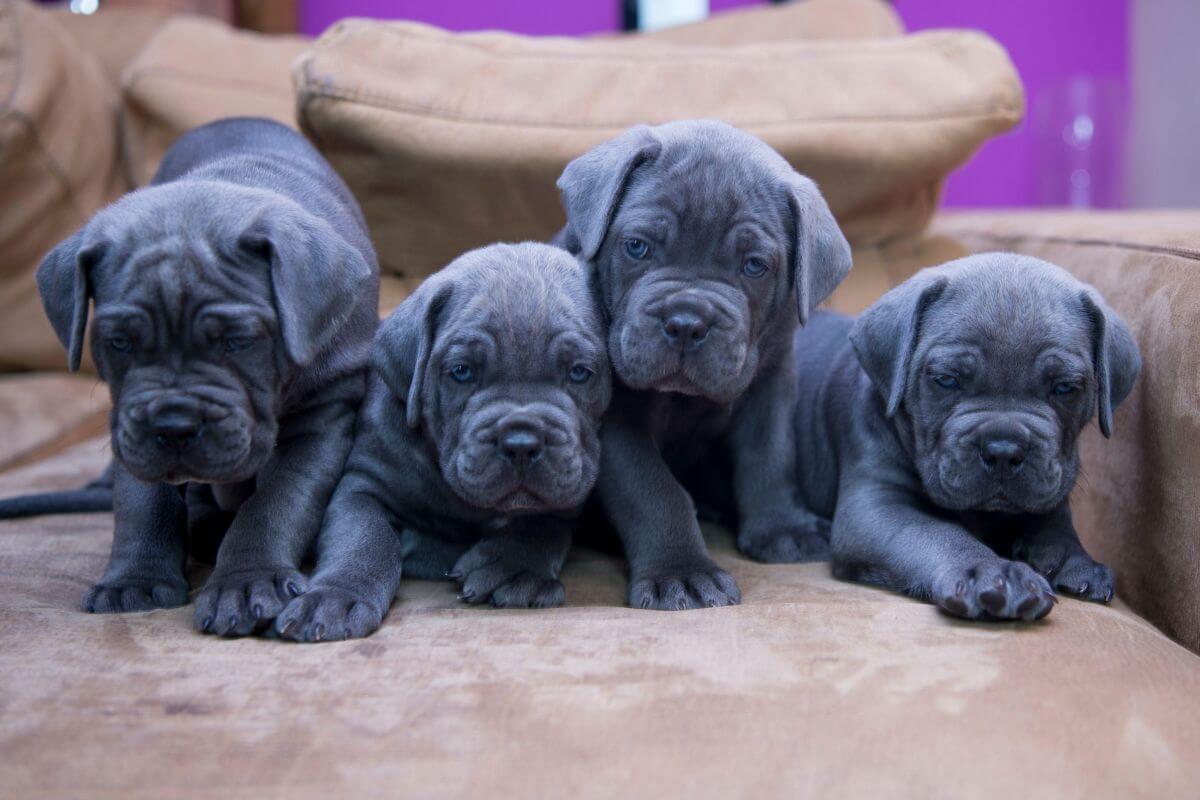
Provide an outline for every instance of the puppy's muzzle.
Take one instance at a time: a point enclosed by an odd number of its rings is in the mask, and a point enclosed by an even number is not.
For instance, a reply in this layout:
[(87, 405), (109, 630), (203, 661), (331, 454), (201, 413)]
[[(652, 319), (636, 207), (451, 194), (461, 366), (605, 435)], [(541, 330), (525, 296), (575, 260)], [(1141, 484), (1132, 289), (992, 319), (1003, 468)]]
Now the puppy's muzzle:
[(539, 420), (529, 417), (514, 417), (501, 422), (497, 432), (496, 447), (498, 455), (508, 464), (519, 472), (523, 473), (541, 460), (545, 452), (547, 433), (544, 425)]
[(205, 425), (203, 410), (198, 402), (186, 396), (167, 396), (150, 401), (146, 409), (145, 428), (160, 448), (178, 451), (186, 450), (195, 444), (204, 433)]
[(995, 480), (1006, 481), (1016, 477), (1024, 467), (1030, 444), (1028, 432), (1021, 426), (1000, 422), (983, 425), (978, 433), (980, 460), (982, 468), (987, 475)]
[(671, 349), (684, 353), (692, 352), (699, 349), (705, 342), (714, 323), (716, 312), (712, 305), (701, 298), (690, 296), (685, 296), (673, 302), (666, 303), (660, 313), (661, 329)]

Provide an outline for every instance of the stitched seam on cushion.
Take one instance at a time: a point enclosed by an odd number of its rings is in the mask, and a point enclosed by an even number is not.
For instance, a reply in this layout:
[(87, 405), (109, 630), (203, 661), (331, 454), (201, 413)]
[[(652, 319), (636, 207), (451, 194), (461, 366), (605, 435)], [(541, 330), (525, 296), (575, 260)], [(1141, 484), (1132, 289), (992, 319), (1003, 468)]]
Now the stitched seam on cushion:
[[(541, 121), (457, 115), (423, 106), (401, 103), (381, 95), (363, 92), (349, 92), (310, 86), (301, 89), (303, 96), (302, 105), (306, 106), (314, 97), (365, 105), (386, 110), (457, 122), (572, 130), (606, 130), (628, 127), (629, 122), (586, 124), (577, 123), (571, 124)], [(824, 124), (844, 122), (893, 123), (991, 118), (1002, 119), (995, 109), (982, 109), (960, 112), (933, 112), (922, 115), (896, 116), (835, 116), (766, 121), (737, 120), (737, 126), (768, 127), (803, 124)]]
[(1153, 245), (1117, 240), (1030, 235), (1008, 235), (979, 231), (953, 229), (946, 232), (950, 235), (986, 239), (992, 241), (1009, 243), (1027, 241), (1084, 246), (1118, 248), (1132, 251), (1171, 255), (1191, 260), (1200, 261), (1200, 250), (1187, 248)]
[(25, 112), (12, 110), (8, 113), (20, 123), (25, 126), (32, 143), (37, 150), (42, 156), (48, 170), (61, 185), (66, 199), (79, 218), (86, 219), (87, 215), (83, 213), (79, 204), (73, 187), (65, 172), (44, 146), (32, 119)]

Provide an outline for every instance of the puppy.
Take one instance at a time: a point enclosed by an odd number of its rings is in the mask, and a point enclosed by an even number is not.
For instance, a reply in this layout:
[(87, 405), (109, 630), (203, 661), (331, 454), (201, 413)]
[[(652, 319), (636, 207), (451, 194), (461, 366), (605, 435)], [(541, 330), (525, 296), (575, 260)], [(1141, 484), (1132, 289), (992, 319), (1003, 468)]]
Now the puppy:
[(317, 533), (322, 514), (349, 452), (356, 408), (365, 389), (365, 369), (377, 320), (378, 266), (361, 213), (343, 182), (299, 134), (268, 120), (243, 118), (219, 121), (191, 131), (171, 148), (150, 187), (132, 193), (102, 211), (47, 256), (36, 274), (46, 312), (68, 351), (71, 370), (79, 367), (91, 299), (95, 307), (91, 344), (94, 360), (112, 395), (111, 435), (115, 528), (111, 559), (103, 578), (86, 593), (82, 606), (89, 612), (117, 612), (183, 605), (189, 596), (183, 571), (189, 515), (183, 486), (192, 485), (230, 517), (211, 578), (196, 600), (196, 628), (218, 634), (246, 634), (270, 619), (305, 585), (298, 564)]
[(308, 592), (292, 601), (275, 622), (281, 636), (308, 642), (365, 636), (378, 627), (397, 590), (401, 575), (460, 581), (462, 600), (502, 607), (546, 607), (562, 604), (565, 590), (557, 578), (571, 541), (571, 522), (595, 483), (600, 461), (598, 427), (611, 396), (611, 380), (600, 314), (590, 294), (585, 270), (569, 254), (546, 244), (493, 245), (463, 255), (423, 283), (382, 326), (375, 343), (369, 383), (352, 452), (328, 510), (318, 542), (319, 558)]
[(624, 545), (630, 568), (629, 603), (637, 608), (678, 609), (731, 604), (741, 600), (737, 585), (708, 556), (687, 485), (737, 525), (739, 548), (763, 561), (801, 561), (828, 558), (828, 525), (800, 505), (795, 492), (796, 451), (790, 425), (794, 386), (791, 333), (846, 275), (851, 265), (850, 249), (817, 187), (760, 140), (718, 121), (688, 121), (632, 129), (569, 163), (558, 183), (569, 221), (555, 241), (580, 256), (596, 274), (600, 299), (611, 322), (607, 345), (618, 385), (603, 430), (603, 458), (596, 494)]
[(836, 577), (879, 585), (931, 601), (951, 615), (969, 619), (1038, 619), (1052, 610), (1056, 589), (1091, 601), (1108, 602), (1113, 594), (1113, 573), (1086, 553), (1073, 527), (1068, 498), (1078, 472), (1077, 437), (1098, 409), (1102, 434), (1112, 433), (1112, 412), (1130, 392), (1141, 363), (1132, 334), (1092, 288), (1050, 263), (1010, 253), (976, 255), (923, 271), (888, 293), (857, 320), (823, 313), (797, 335), (798, 377), (795, 439), (804, 457), (799, 486), (811, 511), (832, 520), (833, 571)]

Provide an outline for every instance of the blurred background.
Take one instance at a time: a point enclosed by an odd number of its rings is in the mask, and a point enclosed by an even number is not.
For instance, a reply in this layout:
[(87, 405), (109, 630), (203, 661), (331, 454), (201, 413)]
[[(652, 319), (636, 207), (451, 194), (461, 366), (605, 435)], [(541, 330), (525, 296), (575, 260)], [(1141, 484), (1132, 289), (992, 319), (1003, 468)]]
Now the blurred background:
[[(1200, 137), (1200, 102), (1179, 103), (1178, 98), (1196, 98), (1195, 82), (1200, 78), (1200, 2), (1196, 0), (894, 0), (895, 9), (910, 31), (937, 28), (970, 28), (984, 31), (1004, 44), (1022, 77), (1027, 95), (1027, 115), (1019, 128), (987, 143), (969, 163), (950, 177), (943, 204), (953, 207), (1069, 206), (1086, 208), (1189, 207), (1200, 205), (1200, 158), (1194, 153)], [(244, 27), (266, 32), (317, 35), (339, 19), (348, 16), (414, 20), (457, 31), (496, 29), (531, 35), (575, 36), (667, 27), (768, 0), (71, 0), (72, 9), (89, 14), (102, 5), (153, 5), (217, 16)]]

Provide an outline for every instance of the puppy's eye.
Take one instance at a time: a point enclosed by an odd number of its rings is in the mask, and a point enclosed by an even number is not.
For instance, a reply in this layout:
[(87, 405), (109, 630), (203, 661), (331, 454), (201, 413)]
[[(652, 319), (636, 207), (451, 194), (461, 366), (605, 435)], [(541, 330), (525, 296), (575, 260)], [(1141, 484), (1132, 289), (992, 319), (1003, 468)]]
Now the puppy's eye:
[(626, 253), (629, 257), (635, 260), (644, 260), (650, 255), (650, 245), (645, 241), (639, 238), (632, 237), (626, 238), (623, 242), (623, 246)]
[(469, 383), (474, 379), (475, 375), (474, 371), (469, 365), (463, 364), (456, 364), (450, 369), (449, 373), (454, 381), (461, 383)]
[(570, 369), (568, 373), (568, 377), (571, 382), (579, 384), (587, 382), (593, 374), (592, 370), (582, 364), (575, 364)]
[(127, 354), (133, 351), (133, 345), (131, 340), (125, 336), (118, 335), (107, 338), (107, 344), (114, 351)]
[(763, 259), (755, 257), (750, 257), (744, 263), (742, 269), (743, 273), (749, 277), (754, 278), (762, 277), (768, 270), (768, 265)]
[(1053, 388), (1053, 393), (1056, 395), (1069, 395), (1075, 392), (1078, 388), (1075, 384), (1067, 382), (1058, 382)]
[(250, 336), (229, 336), (224, 339), (224, 349), (226, 353), (234, 353), (246, 350), (256, 342), (255, 338)]
[(961, 384), (959, 380), (956, 376), (949, 374), (938, 374), (933, 377), (933, 381), (940, 387), (944, 389), (951, 390), (960, 388)]

